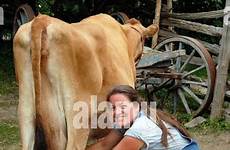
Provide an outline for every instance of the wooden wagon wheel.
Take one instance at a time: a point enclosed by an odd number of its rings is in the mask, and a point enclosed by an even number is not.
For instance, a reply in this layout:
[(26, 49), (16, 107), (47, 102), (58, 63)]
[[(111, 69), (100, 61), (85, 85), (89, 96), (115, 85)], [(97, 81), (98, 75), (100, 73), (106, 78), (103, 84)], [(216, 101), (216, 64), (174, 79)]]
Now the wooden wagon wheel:
[(126, 22), (130, 19), (129, 18), (125, 13), (121, 12), (115, 12), (117, 13), (112, 13), (111, 16), (116, 19), (119, 23), (123, 24), (128, 23)]
[(34, 18), (35, 15), (33, 10), (30, 5), (26, 4), (22, 4), (24, 5), (20, 5), (17, 9), (15, 13), (13, 24), (13, 35), (15, 34), (18, 29), (21, 25), (30, 21)]
[(194, 116), (201, 114), (204, 110), (208, 108), (212, 101), (215, 81), (215, 66), (213, 61), (210, 55), (205, 47), (201, 43), (196, 40), (192, 38), (183, 36), (173, 37), (164, 40), (157, 45), (155, 49), (159, 51), (171, 51), (183, 49), (186, 51), (186, 55), (181, 57), (176, 58), (171, 60), (171, 64), (169, 67), (173, 72), (181, 75), (181, 78), (175, 79), (164, 79), (160, 85), (166, 85), (166, 81), (169, 86), (166, 86), (166, 90), (174, 95), (174, 113), (176, 108), (177, 102), (180, 99), (187, 113), (191, 114)]

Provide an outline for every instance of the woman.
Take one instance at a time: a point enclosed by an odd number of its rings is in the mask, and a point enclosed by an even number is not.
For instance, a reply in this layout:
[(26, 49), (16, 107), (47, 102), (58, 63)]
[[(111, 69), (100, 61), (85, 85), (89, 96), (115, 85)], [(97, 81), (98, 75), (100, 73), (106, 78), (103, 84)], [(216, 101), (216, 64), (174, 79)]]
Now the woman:
[[(137, 91), (130, 86), (126, 85), (120, 85), (113, 88), (110, 92), (107, 97), (107, 101), (111, 102), (113, 107), (113, 114), (115, 118), (115, 122), (116, 126), (108, 135), (95, 144), (90, 146), (87, 150), (112, 150), (137, 150), (141, 149), (148, 150), (199, 150), (198, 144), (192, 140), (188, 132), (180, 126), (180, 125), (174, 118), (167, 114), (159, 110), (154, 111), (157, 113), (150, 113), (152, 115), (148, 115), (149, 113), (143, 113), (145, 112), (140, 108), (142, 100), (138, 95)], [(150, 112), (150, 108), (149, 108), (147, 112)], [(119, 129), (116, 127), (120, 127)]]

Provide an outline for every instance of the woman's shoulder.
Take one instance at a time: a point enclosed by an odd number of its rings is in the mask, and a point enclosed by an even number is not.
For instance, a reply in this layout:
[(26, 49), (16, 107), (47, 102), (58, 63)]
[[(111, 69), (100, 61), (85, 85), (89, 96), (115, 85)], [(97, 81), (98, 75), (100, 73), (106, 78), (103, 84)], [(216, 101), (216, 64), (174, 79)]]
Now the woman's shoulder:
[(139, 115), (135, 120), (130, 128), (130, 129), (134, 130), (132, 129), (139, 129), (137, 130), (144, 129), (152, 129), (150, 130), (157, 128), (159, 128), (156, 123), (156, 120), (153, 118), (148, 117), (144, 112), (140, 112)]

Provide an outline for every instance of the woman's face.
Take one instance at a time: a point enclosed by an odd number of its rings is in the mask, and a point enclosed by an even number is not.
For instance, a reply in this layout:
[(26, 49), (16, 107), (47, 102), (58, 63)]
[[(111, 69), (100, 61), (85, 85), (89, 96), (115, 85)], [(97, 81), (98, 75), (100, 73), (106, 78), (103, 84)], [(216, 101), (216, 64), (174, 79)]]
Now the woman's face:
[(121, 93), (119, 93), (111, 96), (110, 99), (109, 99), (112, 104), (113, 108), (113, 114), (115, 121), (115, 123), (121, 127), (130, 127), (130, 123), (135, 119), (137, 115), (139, 110), (137, 104), (131, 102), (127, 96)]

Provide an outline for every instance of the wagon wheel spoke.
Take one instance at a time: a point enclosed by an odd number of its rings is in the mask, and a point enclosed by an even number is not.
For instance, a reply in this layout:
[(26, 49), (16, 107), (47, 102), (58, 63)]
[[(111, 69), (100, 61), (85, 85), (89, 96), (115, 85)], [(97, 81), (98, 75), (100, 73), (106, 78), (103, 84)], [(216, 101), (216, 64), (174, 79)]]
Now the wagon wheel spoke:
[[(176, 64), (175, 68), (178, 73), (181, 66), (181, 57), (178, 57), (176, 60)], [(178, 50), (181, 50), (183, 45), (182, 42), (179, 42), (179, 46)]]
[(22, 24), (21, 20), (20, 19), (16, 19), (17, 23), (17, 26), (21, 26)]
[(195, 50), (194, 49), (184, 63), (180, 69), (179, 72), (183, 72), (186, 66), (190, 61), (194, 55), (195, 54)]
[(17, 22), (18, 26), (20, 26), (25, 23), (26, 23), (25, 14), (25, 12), (24, 14), (22, 10), (18, 12)]
[(195, 69), (190, 71), (182, 76), (182, 78), (184, 78), (202, 69), (206, 67), (207, 66), (203, 65)]
[(191, 111), (186, 100), (185, 96), (182, 91), (183, 90), (179, 89), (177, 91), (180, 98), (185, 108), (187, 113), (190, 114), (191, 114)]
[(27, 21), (26, 17), (27, 17), (24, 11), (20, 11), (19, 13), (21, 22), (22, 22), (22, 24), (26, 23)]
[(163, 88), (163, 87), (171, 81), (173, 80), (171, 79), (167, 79), (164, 81), (159, 85), (155, 88), (154, 87), (154, 91), (156, 91)]
[(179, 50), (182, 49), (183, 45), (183, 43), (181, 42), (179, 42)]
[(187, 80), (183, 79), (182, 82), (182, 83), (187, 84), (191, 84), (198, 85), (203, 87), (207, 87), (208, 86), (206, 82), (200, 82)]
[(165, 44), (165, 49), (166, 51), (170, 51), (170, 48), (168, 44)]
[(191, 91), (188, 87), (184, 86), (182, 86), (182, 89), (187, 93), (197, 102), (201, 105), (202, 103), (202, 101), (199, 97), (195, 96), (197, 95), (192, 92), (194, 91)]
[(169, 43), (170, 52), (171, 51), (175, 50), (174, 49), (174, 43), (173, 42)]

